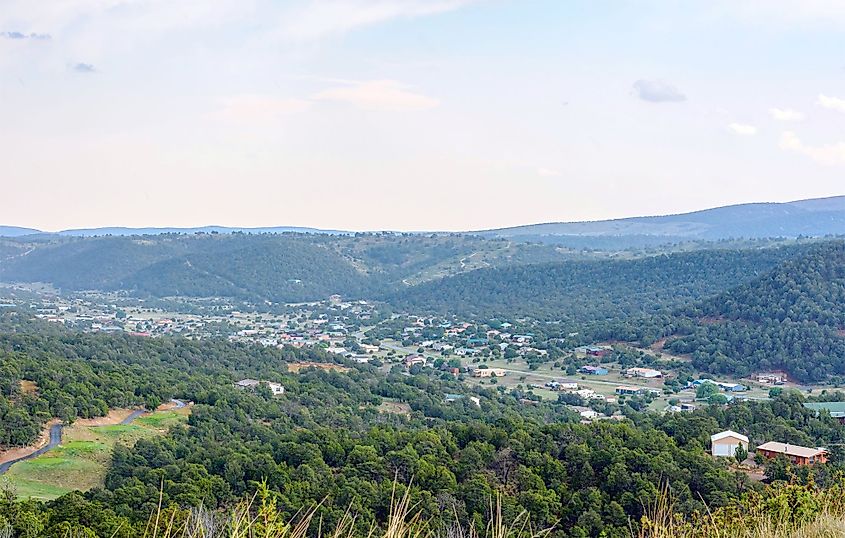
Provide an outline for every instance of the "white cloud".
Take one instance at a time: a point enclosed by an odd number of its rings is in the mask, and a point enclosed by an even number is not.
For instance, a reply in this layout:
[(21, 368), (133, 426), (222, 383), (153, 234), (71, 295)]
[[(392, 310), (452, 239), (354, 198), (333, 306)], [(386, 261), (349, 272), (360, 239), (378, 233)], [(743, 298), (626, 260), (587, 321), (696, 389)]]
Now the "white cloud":
[(283, 98), (261, 95), (245, 94), (225, 98), (220, 100), (220, 110), (214, 115), (222, 119), (233, 121), (247, 121), (266, 120), (283, 115), (291, 114), (306, 111), (312, 103), (304, 99)]
[(783, 109), (774, 107), (769, 109), (769, 113), (771, 117), (778, 121), (803, 121), (805, 118), (804, 114), (798, 111), (791, 109), (787, 108)]
[(819, 163), (827, 165), (845, 164), (845, 142), (841, 142), (819, 146), (809, 146), (804, 144), (795, 133), (789, 131), (782, 133), (780, 143), (781, 149), (798, 153), (807, 156)]
[(395, 19), (432, 15), (455, 10), (480, 0), (315, 0), (304, 3), (301, 7), (291, 10), (282, 22), (282, 34), (297, 39), (313, 39), (346, 32), (358, 27), (367, 26)]
[(634, 90), (640, 99), (651, 102), (681, 102), (686, 100), (686, 96), (673, 86), (661, 80), (645, 80), (641, 79), (636, 81), (633, 85)]
[(369, 81), (356, 82), (346, 86), (321, 91), (314, 95), (313, 99), (321, 101), (345, 103), (366, 110), (381, 110), (390, 111), (413, 110), (424, 110), (436, 107), (440, 104), (437, 99), (411, 91), (403, 84), (394, 80), (373, 80)]
[(757, 134), (757, 129), (754, 125), (744, 124), (734, 122), (734, 123), (729, 124), (729, 128), (736, 134), (748, 136)]
[(841, 112), (845, 112), (845, 99), (834, 97), (827, 96), (823, 94), (820, 94), (816, 103), (826, 108), (832, 109)]

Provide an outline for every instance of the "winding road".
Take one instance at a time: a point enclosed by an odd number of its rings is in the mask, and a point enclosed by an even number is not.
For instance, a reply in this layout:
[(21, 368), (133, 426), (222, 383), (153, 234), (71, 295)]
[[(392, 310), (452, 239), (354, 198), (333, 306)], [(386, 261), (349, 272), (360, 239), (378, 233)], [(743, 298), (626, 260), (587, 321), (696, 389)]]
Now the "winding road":
[(48, 444), (29, 455), (0, 464), (0, 475), (5, 473), (16, 463), (35, 458), (50, 450), (60, 444), (63, 430), (63, 424), (55, 424), (50, 428)]
[[(4, 474), (15, 464), (22, 461), (33, 459), (53, 449), (61, 443), (64, 424), (56, 424), (50, 427), (48, 444), (41, 448), (31, 454), (0, 464), (0, 475)], [(119, 423), (122, 425), (128, 425), (148, 411), (144, 409), (139, 409), (134, 411)], [(184, 401), (173, 399), (171, 401), (174, 405), (174, 409), (179, 409), (183, 408), (187, 405)]]

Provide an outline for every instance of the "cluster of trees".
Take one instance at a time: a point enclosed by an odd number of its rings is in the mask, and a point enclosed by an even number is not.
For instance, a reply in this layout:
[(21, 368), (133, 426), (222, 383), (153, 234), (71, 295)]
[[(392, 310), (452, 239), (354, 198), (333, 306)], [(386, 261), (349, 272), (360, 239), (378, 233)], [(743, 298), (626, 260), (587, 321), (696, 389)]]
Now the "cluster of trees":
[[(373, 299), (404, 287), (404, 279), (417, 279), (428, 271), (445, 274), (462, 270), (461, 260), (471, 255), (482, 256), (487, 264), (533, 263), (563, 259), (569, 256), (552, 247), (457, 235), (405, 235), (383, 234), (331, 235), (290, 233), (280, 234), (237, 234), (165, 234), (153, 236), (67, 238), (51, 237), (8, 239), (0, 247), (0, 279), (5, 281), (46, 282), (65, 290), (119, 290), (150, 297), (186, 296), (199, 297), (228, 297), (256, 302), (298, 302), (324, 299), (335, 292), (349, 297)], [(21, 251), (26, 251), (26, 256), (15, 256)]]
[[(106, 406), (145, 402), (150, 405), (171, 395), (196, 401), (188, 426), (179, 426), (166, 436), (140, 441), (133, 447), (116, 447), (104, 487), (82, 495), (72, 494), (46, 505), (0, 501), (0, 516), (9, 521), (36, 521), (49, 537), (82, 527), (95, 536), (132, 536), (144, 526), (163, 493), (163, 506), (227, 507), (255, 491), (258, 483), (266, 481), (287, 516), (321, 502), (320, 515), (328, 529), (350, 508), (358, 515), (363, 533), (372, 522), (385, 523), (394, 482), (411, 487), (413, 502), (424, 518), (446, 525), (455, 518), (465, 525), (483, 525), (494, 492), (500, 492), (507, 518), (527, 509), (537, 527), (556, 525), (557, 536), (629, 536), (631, 524), (636, 525), (644, 506), (667, 481), (680, 497), (679, 509), (692, 510), (725, 504), (749, 486), (701, 450), (683, 447), (659, 428), (615, 421), (583, 426), (557, 403), (523, 404), (515, 397), (496, 390), (476, 390), (481, 406), (470, 401), (468, 389), (456, 379), (383, 372), (361, 365), (347, 373), (308, 369), (296, 375), (285, 373), (287, 360), (328, 360), (319, 352), (239, 346), (224, 342), (70, 334), (32, 334), (22, 332), (2, 334), (0, 346), (10, 379), (36, 378), (47, 407), (61, 401), (77, 415), (100, 412), (86, 405), (101, 400)], [(283, 397), (274, 398), (268, 391), (239, 391), (230, 382), (241, 375), (281, 381), (287, 389)], [(410, 415), (383, 412), (381, 404), (387, 399), (408, 404)], [(450, 403), (444, 400), (447, 393), (466, 396)]]
[(685, 318), (675, 338), (665, 346), (673, 352), (692, 355), (696, 367), (708, 371), (745, 375), (753, 371), (784, 369), (801, 381), (820, 381), (841, 378), (845, 372), (845, 265), (845, 242), (835, 241), (817, 246), (800, 256), (785, 262), (769, 273), (748, 283), (680, 311), (679, 316)]
[[(32, 322), (18, 312), (6, 311), (0, 317), (0, 446), (25, 445), (35, 440), (44, 422), (55, 416), (68, 423), (79, 417), (86, 418), (105, 415), (110, 408), (141, 406), (152, 409), (177, 394), (189, 398), (211, 387), (232, 382), (234, 377), (253, 377), (269, 371), (284, 371), (286, 361), (294, 357), (292, 351), (235, 344), (223, 340), (151, 339), (119, 335), (85, 334), (58, 330), (53, 325)], [(329, 360), (323, 352), (312, 351), (307, 360)], [(33, 382), (35, 391), (23, 391), (21, 381)]]
[(561, 322), (585, 322), (610, 319), (621, 320), (629, 317), (656, 314), (732, 288), (770, 270), (780, 262), (808, 247), (804, 245), (754, 250), (708, 250), (668, 254), (628, 260), (600, 260), (521, 265), (477, 270), (418, 285), (393, 296), (389, 302), (403, 309), (486, 319), (498, 316), (513, 317), (529, 316), (536, 319), (551, 319)]

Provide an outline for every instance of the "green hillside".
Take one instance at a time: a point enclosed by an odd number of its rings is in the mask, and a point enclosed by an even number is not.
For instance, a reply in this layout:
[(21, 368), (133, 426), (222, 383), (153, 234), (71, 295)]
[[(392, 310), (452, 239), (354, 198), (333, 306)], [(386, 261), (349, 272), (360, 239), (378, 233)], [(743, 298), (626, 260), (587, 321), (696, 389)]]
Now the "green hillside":
[(800, 381), (816, 381), (845, 374), (845, 250), (845, 243), (837, 241), (815, 247), (800, 256), (785, 261), (768, 274), (685, 310), (680, 314), (696, 321), (692, 327), (667, 344), (667, 349), (677, 353), (691, 353), (698, 367), (717, 372), (736, 372), (742, 374), (757, 370), (786, 369)]
[(0, 254), (8, 257), (0, 266), (0, 280), (16, 282), (44, 282), (66, 291), (88, 290), (121, 291), (144, 296), (223, 296), (253, 301), (296, 302), (323, 299), (334, 293), (360, 298), (371, 298), (408, 285), (482, 267), (566, 259), (574, 256), (553, 247), (456, 235), (419, 235), (363, 234), (356, 236), (337, 236), (306, 234), (251, 234), (181, 234), (118, 237), (13, 239), (6, 240)]
[(791, 247), (741, 250), (705, 250), (693, 252), (667, 254), (631, 260), (600, 260), (522, 265), (478, 270), (423, 284), (391, 296), (391, 302), (405, 309), (485, 317), (506, 316), (520, 316), (569, 321), (586, 321), (624, 318), (629, 316), (655, 313), (718, 293), (763, 274), (808, 246)]

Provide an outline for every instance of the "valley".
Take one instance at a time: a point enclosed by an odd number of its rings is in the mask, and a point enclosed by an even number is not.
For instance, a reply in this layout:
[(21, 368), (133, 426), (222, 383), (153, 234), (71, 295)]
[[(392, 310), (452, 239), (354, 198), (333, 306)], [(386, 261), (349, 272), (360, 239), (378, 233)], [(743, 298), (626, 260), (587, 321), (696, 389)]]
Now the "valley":
[[(105, 509), (79, 523), (102, 534), (141, 526), (161, 502), (187, 517), (206, 506), (223, 511), (269, 484), (290, 519), (319, 501), (323, 518), (338, 518), (352, 505), (369, 521), (379, 521), (391, 489), (402, 483), (419, 504), (420, 516), (448, 525), (440, 504), (451, 506), (460, 521), (485, 518), (487, 500), (495, 491), (541, 526), (565, 520), (566, 536), (627, 536), (634, 521), (647, 513), (639, 499), (667, 482), (687, 504), (677, 512), (685, 518), (699, 510), (726, 510), (747, 491), (774, 496), (788, 475), (803, 489), (840, 464), (836, 447), (845, 442), (845, 425), (811, 406), (836, 406), (845, 399), (845, 341), (840, 306), (845, 303), (845, 248), (841, 239), (782, 239), (686, 244), (655, 251), (645, 249), (577, 251), (560, 246), (466, 236), (323, 235), (185, 236), (147, 236), (22, 239), (27, 253), (7, 257), (0, 268), (0, 356), (6, 381), (0, 385), (0, 445), (44, 450), (7, 468), (3, 478), (8, 498), (94, 503)], [(735, 462), (710, 455), (711, 437), (724, 430), (747, 436), (750, 450), (757, 446), (829, 447), (831, 462), (813, 468), (750, 456)], [(41, 437), (59, 424), (61, 441), (44, 446)], [(166, 402), (176, 399), (196, 404), (172, 410)]]

